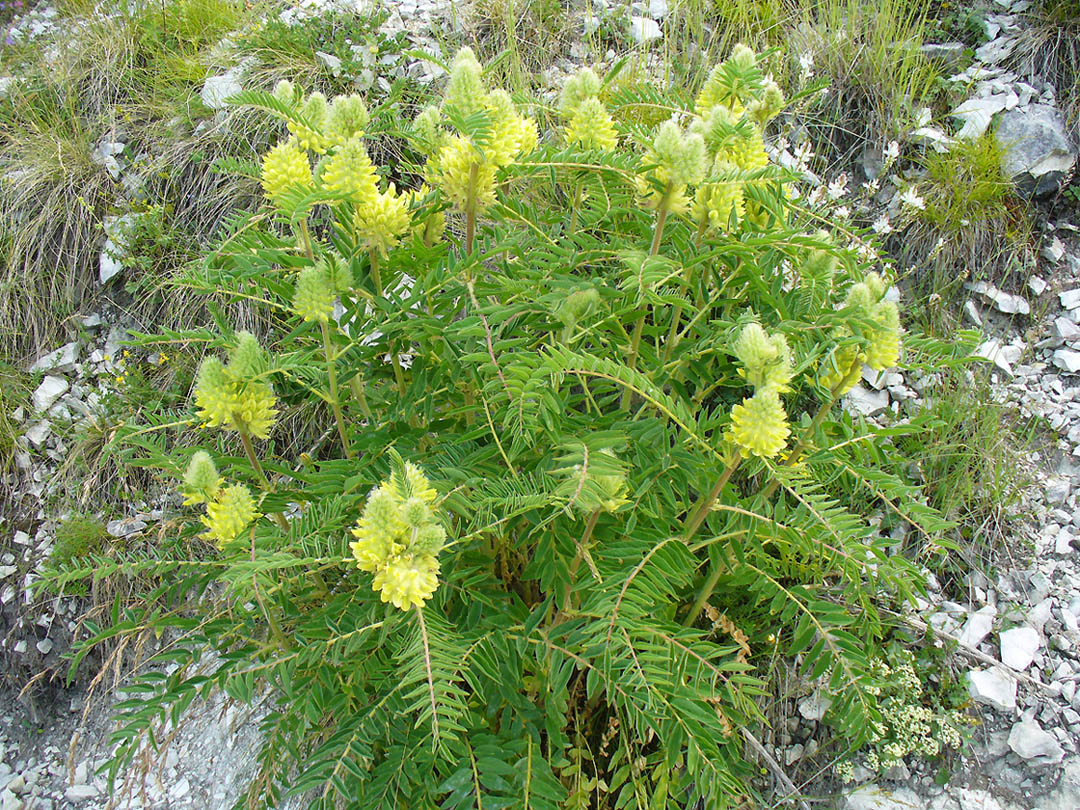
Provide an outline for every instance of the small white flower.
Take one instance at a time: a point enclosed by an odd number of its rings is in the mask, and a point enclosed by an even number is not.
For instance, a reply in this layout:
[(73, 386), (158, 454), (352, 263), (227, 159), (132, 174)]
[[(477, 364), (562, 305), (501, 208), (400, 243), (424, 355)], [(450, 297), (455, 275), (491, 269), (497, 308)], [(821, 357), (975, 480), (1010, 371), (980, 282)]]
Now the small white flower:
[(883, 154), (884, 160), (888, 163), (895, 161), (899, 156), (899, 145), (897, 141), (894, 140), (889, 142), (885, 149)]
[(816, 186), (810, 193), (807, 200), (808, 204), (812, 206), (816, 206), (820, 205), (824, 197), (824, 189), (820, 186)]
[(915, 186), (911, 186), (903, 191), (898, 197), (903, 205), (912, 207), (921, 211), (926, 209), (925, 200), (918, 194)]
[(813, 55), (807, 51), (799, 57), (800, 71), (800, 83), (804, 84), (813, 78), (814, 73), (813, 66)]
[(830, 200), (836, 200), (844, 196), (847, 192), (848, 178), (846, 173), (843, 173), (829, 184), (827, 192)]
[(863, 186), (864, 190), (871, 194), (876, 194), (880, 189), (880, 178), (874, 178), (864, 183)]
[(871, 227), (878, 235), (884, 235), (892, 232), (892, 227), (887, 214), (883, 214), (879, 219), (872, 223)]
[(845, 220), (850, 217), (850, 210), (847, 205), (843, 205), (836, 208), (834, 213), (837, 217)]

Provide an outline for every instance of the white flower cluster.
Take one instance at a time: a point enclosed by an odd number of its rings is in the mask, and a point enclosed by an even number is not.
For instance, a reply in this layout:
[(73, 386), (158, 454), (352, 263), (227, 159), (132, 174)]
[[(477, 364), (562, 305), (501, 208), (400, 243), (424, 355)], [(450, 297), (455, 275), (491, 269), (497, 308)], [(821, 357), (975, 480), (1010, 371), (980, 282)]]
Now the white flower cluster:
[[(945, 749), (958, 750), (964, 743), (963, 728), (972, 722), (964, 712), (927, 704), (933, 702), (927, 694), (911, 660), (892, 666), (883, 660), (875, 658), (870, 667), (871, 675), (877, 683), (868, 687), (866, 691), (878, 697), (881, 714), (881, 721), (872, 721), (869, 748), (863, 759), (865, 766), (875, 772), (881, 772), (901, 764), (908, 755), (930, 758), (936, 757)], [(854, 760), (845, 760), (835, 766), (835, 775), (846, 783), (854, 778)]]

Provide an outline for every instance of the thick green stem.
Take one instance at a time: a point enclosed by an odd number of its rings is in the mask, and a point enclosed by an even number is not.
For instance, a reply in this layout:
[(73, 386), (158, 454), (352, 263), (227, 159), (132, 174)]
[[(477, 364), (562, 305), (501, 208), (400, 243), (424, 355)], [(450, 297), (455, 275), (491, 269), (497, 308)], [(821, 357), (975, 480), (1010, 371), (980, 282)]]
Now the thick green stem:
[(315, 261), (312, 241), (306, 219), (302, 219), (299, 223), (302, 239), (307, 257), (314, 264)]
[[(288, 648), (288, 642), (275, 617), (268, 608), (263, 599), (258, 585), (257, 574), (253, 570), (252, 575), (252, 582), (254, 594), (271, 629), (273, 635), (282, 649)], [(252, 563), (256, 561), (254, 525), (252, 526), (250, 537), (250, 558)]]
[(377, 251), (373, 249), (369, 253), (369, 264), (371, 276), (377, 298), (382, 296), (382, 285), (380, 273), (379, 255)]
[[(254, 469), (261, 479), (267, 491), (271, 491), (273, 488), (268, 479), (254, 451), (250, 436), (245, 428), (239, 423), (234, 421), (234, 424), (239, 434), (249, 461)], [(278, 512), (268, 514), (284, 532), (288, 532), (288, 523), (282, 513)]]
[(323, 344), (329, 379), (329, 394), (332, 408), (335, 418), (340, 439), (347, 458), (352, 460), (355, 456), (348, 439), (341, 408), (338, 388), (336, 368), (336, 355), (332, 348), (328, 325), (327, 321), (321, 321)]
[(578, 544), (577, 553), (569, 569), (569, 577), (563, 591), (561, 608), (553, 623), (558, 623), (561, 615), (567, 613), (571, 606), (572, 586), (578, 570), (586, 552), (587, 547), (601, 511), (597, 509), (590, 514), (582, 537)]
[(466, 238), (465, 243), (467, 256), (472, 253), (474, 245), (477, 210), (477, 189), (479, 165), (474, 162), (470, 168), (470, 174), (467, 192), (467, 201), (465, 209), (466, 217)]
[(579, 178), (576, 182), (572, 204), (569, 228), (569, 233), (573, 234), (577, 232), (579, 211), (582, 199), (583, 187), (583, 181)]
[[(714, 503), (741, 462), (741, 456), (735, 455), (707, 496), (703, 499), (684, 529), (684, 537), (687, 541), (695, 534), (706, 519)], [(694, 603), (684, 620), (684, 624), (688, 626), (692, 625), (712, 594), (720, 578), (722, 569), (718, 566), (710, 574), (700, 589)]]
[(695, 534), (704, 522), (711, 510), (713, 504), (719, 496), (724, 487), (741, 462), (741, 456), (736, 454), (733, 459), (727, 466), (710, 492), (701, 500), (684, 527), (683, 537), (688, 540)]
[[(672, 189), (671, 184), (668, 184), (660, 200), (657, 211), (657, 216), (649, 256), (654, 256), (658, 254), (669, 208)], [(631, 341), (630, 351), (627, 359), (627, 363), (630, 370), (634, 370), (638, 359), (646, 314), (644, 311), (639, 317), (635, 325)], [(623, 393), (619, 409), (625, 411), (629, 410), (632, 395), (630, 389), (626, 388)]]

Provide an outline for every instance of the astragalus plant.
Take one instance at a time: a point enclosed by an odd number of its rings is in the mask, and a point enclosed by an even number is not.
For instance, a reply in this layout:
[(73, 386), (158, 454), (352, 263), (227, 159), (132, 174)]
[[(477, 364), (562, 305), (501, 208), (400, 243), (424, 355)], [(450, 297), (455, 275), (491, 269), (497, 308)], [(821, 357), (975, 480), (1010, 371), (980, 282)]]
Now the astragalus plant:
[[(912, 363), (950, 362), (947, 349), (903, 336), (887, 278), (859, 237), (799, 207), (795, 177), (769, 162), (763, 135), (785, 101), (748, 48), (740, 47), (712, 71), (691, 109), (669, 108), (655, 129), (639, 123), (656, 112), (656, 91), (620, 89), (586, 68), (567, 84), (558, 103), (559, 129), (543, 133), (503, 90), (489, 88), (471, 50), (456, 54), (442, 100), (405, 125), (352, 96), (305, 95), (289, 84), (238, 98), (285, 120), (287, 131), (258, 168), (268, 204), (235, 222), (217, 249), (185, 279), (186, 288), (225, 297), (266, 327), (261, 336), (206, 330), (144, 339), (205, 353), (187, 414), (160, 414), (121, 433), (136, 459), (180, 477), (189, 512), (152, 558), (95, 559), (99, 575), (122, 566), (160, 584), (145, 608), (89, 640), (151, 627), (168, 640), (157, 667), (138, 677), (120, 716), (114, 771), (195, 698), (219, 687), (238, 699), (268, 701), (257, 775), (242, 803), (270, 807), (291, 793), (320, 808), (714, 808), (737, 804), (753, 791), (769, 660), (780, 652), (831, 695), (840, 756), (863, 741), (876, 720), (874, 650), (884, 630), (879, 606), (899, 607), (919, 585), (917, 569), (869, 515), (907, 524), (929, 545), (943, 525), (888, 465), (890, 435), (855, 422), (836, 404), (864, 373), (897, 365), (903, 340)], [(391, 167), (375, 166), (369, 155), (393, 138), (406, 157)], [(292, 432), (313, 422), (312, 438), (300, 445)]]

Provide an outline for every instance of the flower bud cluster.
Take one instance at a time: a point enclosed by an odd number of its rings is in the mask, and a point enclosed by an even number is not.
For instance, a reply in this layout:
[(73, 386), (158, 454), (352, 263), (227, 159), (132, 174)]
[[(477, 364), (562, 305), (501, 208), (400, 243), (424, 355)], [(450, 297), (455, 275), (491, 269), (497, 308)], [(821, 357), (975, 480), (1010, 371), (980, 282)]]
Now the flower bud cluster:
[[(480, 66), (472, 50), (465, 46), (455, 55), (441, 108), (428, 108), (413, 123), (417, 141), (428, 153), (425, 173), (430, 184), (438, 188), (461, 210), (479, 211), (494, 203), (497, 171), (537, 147), (538, 134), (535, 122), (519, 113), (508, 93), (500, 89), (488, 91), (484, 86)], [(462, 117), (481, 116), (482, 123), (473, 131), (451, 131), (446, 127), (451, 116), (458, 120)]]
[(843, 308), (852, 309), (855, 316), (868, 324), (862, 328), (861, 343), (852, 342), (853, 334), (851, 328), (843, 328), (834, 335), (835, 339), (848, 341), (831, 352), (819, 377), (821, 384), (838, 395), (846, 393), (859, 381), (863, 363), (879, 371), (895, 366), (899, 360), (902, 331), (899, 318), (899, 310), (896, 303), (885, 299), (886, 283), (877, 273), (869, 273), (864, 280), (853, 285), (847, 295)]
[(223, 549), (238, 538), (242, 531), (259, 516), (255, 507), (255, 500), (245, 485), (234, 485), (220, 489), (214, 500), (206, 504), (206, 513), (201, 520), (207, 529), (206, 538), (215, 542), (219, 549)]
[(741, 365), (739, 372), (756, 389), (754, 394), (732, 408), (731, 417), (730, 439), (744, 457), (754, 455), (764, 458), (773, 457), (782, 451), (790, 434), (787, 416), (779, 395), (789, 390), (789, 384), (793, 376), (793, 359), (791, 350), (785, 337), (779, 333), (771, 335), (756, 321), (750, 321), (741, 330), (731, 349)]
[[(767, 227), (771, 216), (770, 211), (757, 200), (745, 195), (746, 184), (753, 183), (764, 188), (766, 181), (745, 176), (770, 165), (763, 141), (763, 128), (783, 108), (783, 94), (773, 81), (764, 79), (753, 51), (742, 44), (736, 45), (728, 59), (713, 69), (698, 96), (695, 105), (697, 117), (689, 129), (702, 135), (707, 147), (708, 178), (697, 189), (691, 211), (694, 220), (705, 228), (732, 231), (749, 224), (759, 228)], [(782, 185), (776, 181), (768, 181), (768, 186), (784, 194)]]
[(437, 556), (446, 541), (446, 533), (435, 512), (436, 493), (420, 469), (411, 463), (406, 463), (371, 492), (357, 526), (350, 532), (357, 539), (349, 545), (359, 569), (374, 574), (373, 589), (379, 591), (383, 602), (390, 602), (402, 610), (422, 606), (434, 593), (438, 585), (439, 564)]
[[(369, 120), (369, 114), (363, 99), (356, 94), (339, 96), (329, 101), (321, 93), (313, 92), (303, 99), (289, 82), (280, 82), (275, 90), (275, 97), (295, 112), (285, 118), (291, 137), (269, 151), (263, 161), (262, 184), (269, 198), (280, 207), (285, 207), (284, 193), (292, 189), (327, 192), (333, 205), (340, 200), (351, 205), (350, 214), (343, 219), (351, 226), (352, 235), (361, 248), (385, 255), (410, 228), (412, 223), (408, 196), (398, 193), (393, 183), (380, 193), (379, 179), (362, 139)], [(315, 154), (318, 163), (313, 175), (308, 151)]]
[(591, 68), (583, 68), (566, 83), (560, 96), (559, 110), (566, 123), (565, 136), (567, 143), (587, 150), (614, 151), (618, 143), (618, 138), (611, 115), (599, 98), (601, 83), (599, 78)]
[(197, 377), (195, 395), (198, 416), (209, 426), (236, 430), (258, 438), (267, 439), (276, 416), (276, 399), (270, 386), (259, 378), (267, 364), (265, 353), (253, 335), (242, 331), (226, 365), (213, 355), (203, 361)]

